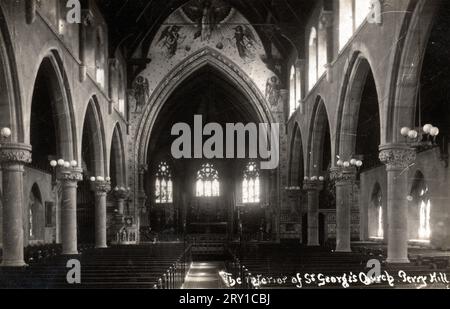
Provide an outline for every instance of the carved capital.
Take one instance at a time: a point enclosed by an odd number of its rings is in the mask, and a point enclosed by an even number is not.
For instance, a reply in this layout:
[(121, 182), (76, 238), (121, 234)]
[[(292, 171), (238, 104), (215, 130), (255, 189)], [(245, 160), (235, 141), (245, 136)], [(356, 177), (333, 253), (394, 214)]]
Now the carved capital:
[(304, 184), (304, 190), (307, 191), (319, 191), (323, 190), (323, 182), (316, 180), (317, 181), (311, 180), (306, 181), (305, 179)]
[(111, 186), (110, 182), (106, 181), (93, 181), (95, 182), (91, 182), (91, 190), (95, 192), (98, 195), (102, 195), (107, 193), (111, 190)]
[(349, 185), (353, 184), (356, 180), (356, 169), (353, 167), (343, 168), (345, 167), (338, 167), (330, 169), (330, 173), (331, 178), (336, 184), (337, 185)]
[(59, 168), (57, 174), (57, 179), (61, 181), (62, 182), (71, 182), (75, 183), (79, 182), (83, 180), (83, 174), (81, 169), (63, 168)]
[(129, 191), (123, 188), (119, 188), (114, 191), (114, 195), (117, 200), (124, 200), (128, 198), (129, 196)]
[(416, 150), (407, 145), (385, 145), (380, 147), (380, 152), (379, 157), (380, 161), (386, 165), (388, 169), (406, 169), (415, 161), (416, 157)]
[(0, 163), (4, 165), (7, 164), (28, 164), (32, 162), (32, 157), (31, 152), (32, 148), (30, 145), (10, 143), (1, 144), (0, 149)]

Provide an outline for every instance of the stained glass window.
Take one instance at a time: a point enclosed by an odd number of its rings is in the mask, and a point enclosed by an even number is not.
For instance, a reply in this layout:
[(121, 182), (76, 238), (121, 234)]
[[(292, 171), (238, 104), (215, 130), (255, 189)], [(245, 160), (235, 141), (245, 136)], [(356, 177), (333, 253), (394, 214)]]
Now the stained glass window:
[(216, 197), (220, 196), (220, 188), (219, 175), (217, 171), (212, 164), (207, 163), (202, 165), (202, 168), (198, 171), (197, 175), (196, 188), (196, 197)]
[(380, 191), (377, 197), (377, 202), (378, 220), (377, 237), (382, 238), (384, 238), (384, 228), (383, 213), (382, 196)]
[(424, 240), (429, 240), (431, 235), (430, 217), (431, 211), (431, 202), (429, 198), (428, 197), (428, 188), (424, 188), (426, 189), (421, 190), (420, 197), (420, 221), (419, 219), (420, 223), (418, 234), (419, 232), (419, 239)]
[(173, 202), (173, 184), (169, 166), (166, 162), (161, 162), (158, 167), (158, 172), (156, 173), (155, 186), (155, 202), (158, 204), (169, 204)]
[(242, 186), (242, 201), (244, 204), (255, 203), (260, 203), (260, 176), (259, 171), (255, 162), (251, 162), (246, 166), (243, 177)]

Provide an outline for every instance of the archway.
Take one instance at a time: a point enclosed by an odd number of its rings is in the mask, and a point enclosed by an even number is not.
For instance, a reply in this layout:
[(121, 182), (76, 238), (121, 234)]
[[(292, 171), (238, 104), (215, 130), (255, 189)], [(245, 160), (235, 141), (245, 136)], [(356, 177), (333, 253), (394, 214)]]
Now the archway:
[(230, 83), (244, 95), (257, 115), (258, 122), (270, 124), (274, 122), (270, 110), (269, 105), (260, 91), (249, 76), (236, 65), (232, 60), (210, 48), (206, 47), (183, 61), (166, 77), (165, 82), (160, 84), (152, 94), (142, 114), (143, 114), (139, 123), (136, 136), (136, 162), (140, 165), (145, 165), (148, 157), (149, 145), (150, 137), (155, 127), (155, 123), (164, 105), (172, 94), (181, 84), (192, 76), (196, 72), (206, 67), (211, 67), (221, 73), (222, 77)]
[[(432, 27), (435, 23), (439, 11), (444, 21), (449, 19), (444, 18), (448, 11), (448, 1), (420, 1), (411, 5), (410, 12), (413, 17), (406, 19), (402, 28), (405, 39), (400, 42), (400, 47), (396, 55), (398, 70), (394, 70), (394, 77), (397, 81), (391, 88), (392, 97), (389, 104), (387, 114), (387, 120), (386, 141), (393, 143), (400, 143), (404, 142), (404, 138), (401, 134), (400, 130), (404, 127), (413, 128), (416, 123), (416, 112), (418, 93), (418, 86), (420, 82), (425, 52), (427, 51), (427, 44), (433, 42), (429, 40)], [(440, 40), (446, 36), (442, 34), (438, 34)], [(446, 57), (437, 59), (448, 59)]]
[(303, 180), (305, 175), (304, 164), (305, 158), (303, 150), (303, 143), (300, 129), (298, 124), (296, 122), (293, 132), (294, 132), (292, 138), (290, 148), (289, 173), (289, 180), (288, 182), (290, 186), (298, 186), (302, 187)]
[(83, 126), (81, 163), (83, 171), (83, 181), (78, 183), (77, 194), (77, 212), (78, 242), (82, 244), (93, 244), (95, 241), (95, 194), (92, 189), (91, 177), (101, 177), (105, 178), (105, 172), (104, 137), (103, 126), (96, 98), (93, 97), (88, 104), (86, 112)]
[(14, 45), (11, 39), (10, 34), (2, 8), (0, 8), (0, 89), (4, 89), (0, 93), (0, 128), (6, 127), (11, 129), (12, 134), (10, 138), (11, 142), (17, 142), (21, 143), (25, 142), (25, 137), (23, 117), (23, 108), (17, 74), (16, 60), (13, 48)]
[[(149, 221), (159, 238), (170, 239), (184, 232), (191, 234), (217, 234), (225, 238), (238, 232), (238, 220), (243, 220), (245, 237), (256, 237), (262, 224), (274, 219), (270, 217), (265, 220), (266, 215), (264, 206), (266, 199), (262, 198), (250, 206), (243, 201), (242, 192), (238, 189), (242, 184), (242, 173), (235, 173), (236, 169), (242, 171), (248, 162), (248, 156), (256, 147), (253, 140), (242, 142), (245, 146), (245, 158), (240, 156), (237, 137), (232, 145), (236, 151), (233, 158), (226, 159), (227, 156), (186, 158), (174, 160), (170, 149), (177, 137), (169, 135), (174, 125), (182, 123), (194, 129), (194, 116), (201, 117), (202, 125), (215, 123), (225, 130), (228, 124), (256, 124), (262, 122), (255, 103), (250, 102), (245, 92), (220, 69), (213, 65), (204, 65), (199, 67), (173, 91), (162, 107), (156, 120), (150, 141), (147, 160), (149, 169), (145, 179), (145, 192), (148, 197), (147, 207), (150, 211)], [(173, 185), (173, 199), (166, 199), (169, 180)], [(203, 181), (205, 189), (201, 194), (195, 189), (197, 181)], [(266, 178), (266, 173), (262, 173), (261, 179)], [(224, 151), (226, 147), (215, 145)], [(165, 175), (169, 169), (171, 178)], [(251, 208), (260, 210), (255, 213)], [(265, 185), (262, 180), (260, 188)], [(264, 193), (269, 190), (260, 189)], [(218, 173), (211, 173), (214, 169)], [(258, 161), (258, 157), (252, 160)], [(204, 142), (209, 138), (205, 137)]]
[(331, 167), (331, 137), (329, 120), (325, 104), (321, 97), (317, 97), (310, 123), (310, 131), (308, 141), (308, 156), (307, 167), (308, 169), (305, 189), (308, 195), (308, 214), (307, 218), (308, 230), (308, 234), (307, 238), (309, 246), (316, 246), (320, 244), (320, 234), (321, 236), (319, 209), (327, 209), (335, 207), (334, 198), (333, 182), (331, 181), (329, 171)]
[(32, 154), (33, 166), (45, 171), (50, 171), (49, 161), (52, 160), (64, 159), (66, 161), (70, 161), (76, 158), (76, 140), (70, 98), (70, 94), (67, 82), (65, 80), (65, 74), (61, 69), (59, 58), (56, 52), (51, 52), (51, 54), (43, 59), (37, 74), (35, 82), (31, 105), (30, 128), (30, 142), (33, 148)]
[[(183, 61), (167, 75), (164, 83), (159, 84), (151, 96), (149, 101), (143, 111), (136, 130), (136, 139), (134, 155), (134, 162), (136, 162), (133, 179), (129, 182), (134, 188), (133, 192), (138, 192), (140, 197), (144, 194), (143, 189), (146, 185), (143, 179), (144, 174), (142, 173), (145, 169), (140, 168), (147, 166), (148, 159), (152, 149), (149, 147), (151, 136), (155, 136), (155, 132), (159, 128), (155, 125), (162, 112), (164, 107), (169, 99), (185, 82), (189, 82), (196, 73), (200, 72), (211, 71), (218, 75), (223, 82), (231, 86), (228, 93), (232, 94), (238, 92), (241, 98), (235, 102), (240, 102), (244, 97), (246, 102), (241, 104), (240, 109), (247, 109), (246, 113), (250, 113), (254, 123), (260, 123), (271, 124), (274, 122), (268, 103), (259, 89), (248, 75), (232, 61), (222, 54), (209, 47), (205, 47)], [(136, 198), (134, 200), (136, 211), (138, 203), (143, 203), (141, 198)], [(142, 216), (146, 217), (147, 213)]]
[(314, 109), (310, 127), (310, 133), (308, 143), (309, 147), (308, 158), (308, 173), (310, 177), (317, 176), (326, 176), (331, 166), (331, 134), (329, 120), (326, 108), (324, 102), (321, 97), (317, 97), (316, 104)]
[(119, 125), (117, 124), (114, 129), (111, 144), (110, 164), (109, 173), (111, 180), (111, 184), (112, 188), (118, 187), (125, 187), (126, 183), (126, 174), (125, 153), (123, 137), (121, 129)]
[(362, 54), (356, 53), (353, 57), (349, 71), (346, 76), (341, 94), (341, 104), (339, 108), (338, 119), (336, 146), (336, 151), (344, 162), (353, 159), (364, 160), (363, 169), (372, 168), (380, 164), (378, 157), (381, 133), (380, 118), (380, 108), (378, 98), (376, 84), (371, 69), (370, 64)]

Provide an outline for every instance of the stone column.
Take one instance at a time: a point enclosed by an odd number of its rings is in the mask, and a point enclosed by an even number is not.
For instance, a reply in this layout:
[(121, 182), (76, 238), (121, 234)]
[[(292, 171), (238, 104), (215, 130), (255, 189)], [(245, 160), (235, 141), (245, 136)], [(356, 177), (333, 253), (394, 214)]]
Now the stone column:
[(0, 148), (0, 161), (2, 168), (3, 202), (3, 258), (2, 267), (21, 267), (26, 266), (24, 259), (23, 208), (24, 203), (23, 198), (23, 181), (24, 165), (31, 162), (31, 146), (22, 144), (15, 144), (10, 143), (6, 144), (2, 144)]
[(61, 216), (61, 238), (63, 250), (62, 255), (78, 255), (77, 244), (77, 183), (83, 180), (82, 174), (82, 170), (78, 169), (71, 169), (61, 168), (58, 172), (58, 178), (61, 183), (62, 187)]
[(353, 197), (354, 193), (353, 190), (356, 177), (356, 169), (353, 167), (343, 168), (340, 167), (332, 169), (331, 174), (332, 179), (335, 181), (336, 189), (336, 252), (351, 252), (351, 212), (354, 200)]
[(307, 191), (308, 199), (308, 207), (307, 211), (308, 221), (308, 246), (319, 246), (319, 193), (323, 188), (322, 182), (318, 181), (309, 180), (304, 182), (304, 190)]
[(408, 226), (407, 222), (408, 210), (408, 204), (407, 200), (408, 192), (408, 167), (416, 160), (416, 151), (407, 145), (384, 145), (380, 147), (380, 161), (387, 165), (387, 209), (388, 231), (387, 235), (388, 247), (388, 252), (387, 263), (409, 263), (408, 254)]
[(107, 222), (107, 211), (106, 202), (107, 194), (111, 189), (110, 183), (106, 181), (95, 181), (91, 183), (93, 192), (95, 193), (95, 248), (107, 248), (107, 230), (106, 226)]

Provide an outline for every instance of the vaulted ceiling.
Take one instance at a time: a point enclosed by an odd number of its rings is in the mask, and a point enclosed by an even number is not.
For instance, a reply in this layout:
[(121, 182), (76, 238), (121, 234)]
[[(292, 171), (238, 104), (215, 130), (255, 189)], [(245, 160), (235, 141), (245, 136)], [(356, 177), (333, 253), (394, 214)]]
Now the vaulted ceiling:
[[(109, 26), (111, 51), (119, 47), (127, 58), (136, 53), (145, 56), (155, 35), (162, 24), (170, 14), (190, 0), (96, 0), (102, 11)], [(275, 45), (284, 57), (290, 54), (295, 46), (299, 47), (303, 46), (304, 28), (315, 1), (309, 0), (223, 0), (234, 7), (249, 20), (259, 34), (270, 57), (271, 42)]]

